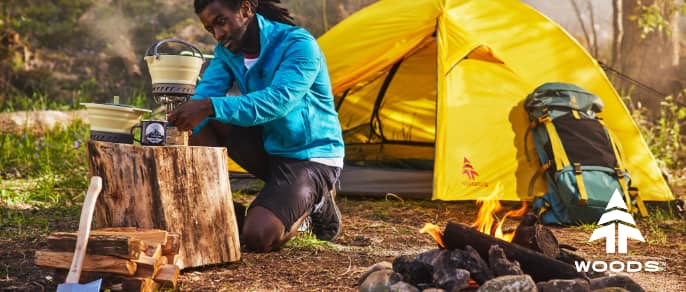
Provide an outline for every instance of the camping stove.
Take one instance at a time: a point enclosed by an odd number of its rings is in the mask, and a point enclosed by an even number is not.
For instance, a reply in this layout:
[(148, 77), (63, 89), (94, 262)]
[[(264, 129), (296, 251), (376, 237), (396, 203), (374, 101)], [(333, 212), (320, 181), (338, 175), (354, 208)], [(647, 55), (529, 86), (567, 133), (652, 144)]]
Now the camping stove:
[(202, 66), (205, 60), (203, 55), (198, 48), (187, 42), (177, 39), (165, 39), (155, 43), (147, 50), (144, 58), (147, 64), (151, 76), (153, 100), (158, 104), (165, 107), (166, 113), (169, 113), (177, 107), (188, 100), (195, 92), (195, 88), (200, 72)]

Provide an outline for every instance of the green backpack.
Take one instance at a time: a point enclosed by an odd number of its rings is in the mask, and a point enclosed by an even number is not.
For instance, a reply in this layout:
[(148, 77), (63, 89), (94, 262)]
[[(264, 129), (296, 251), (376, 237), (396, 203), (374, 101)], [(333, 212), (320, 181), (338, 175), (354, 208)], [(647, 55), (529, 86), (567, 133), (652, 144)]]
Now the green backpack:
[[(572, 84), (560, 83), (547, 83), (538, 87), (526, 99), (524, 105), (531, 123), (526, 135), (532, 135), (537, 154), (541, 167), (531, 181), (529, 188), (529, 195), (533, 195), (533, 187), (536, 179), (541, 176), (545, 177), (548, 188), (547, 193), (534, 199), (533, 208), (543, 224), (574, 225), (596, 223), (604, 211), (614, 191), (619, 189), (631, 209), (633, 197), (642, 215), (647, 215), (645, 207), (639, 197), (636, 189), (630, 187), (631, 179), (623, 164), (619, 150), (610, 133), (597, 115), (604, 108), (600, 98)], [(526, 148), (527, 158), (530, 152)]]

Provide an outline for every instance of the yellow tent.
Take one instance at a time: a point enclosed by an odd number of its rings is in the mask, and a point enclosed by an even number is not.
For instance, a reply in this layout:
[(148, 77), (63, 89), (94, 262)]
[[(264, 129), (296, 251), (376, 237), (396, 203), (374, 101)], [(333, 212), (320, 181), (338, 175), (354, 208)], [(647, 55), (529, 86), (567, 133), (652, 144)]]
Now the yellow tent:
[[(546, 82), (564, 82), (576, 84), (601, 97), (606, 106), (602, 116), (619, 142), (628, 169), (644, 200), (672, 200), (673, 196), (630, 114), (597, 62), (571, 37), (558, 25), (525, 4), (515, 0), (382, 0), (361, 10), (343, 21), (319, 38), (319, 43), (327, 59), (345, 140), (347, 161), (362, 161), (425, 160), (433, 161), (433, 199), (450, 200), (471, 200), (493, 196), (502, 200), (526, 200), (529, 181), (540, 165), (537, 160), (527, 161), (524, 143), (530, 143), (528, 150), (533, 151), (533, 142), (524, 138), (528, 122), (522, 101), (536, 87)], [(535, 194), (545, 193), (545, 183), (539, 179)], [(368, 176), (367, 180), (372, 185), (375, 178)], [(408, 179), (403, 176), (395, 176), (400, 180)]]

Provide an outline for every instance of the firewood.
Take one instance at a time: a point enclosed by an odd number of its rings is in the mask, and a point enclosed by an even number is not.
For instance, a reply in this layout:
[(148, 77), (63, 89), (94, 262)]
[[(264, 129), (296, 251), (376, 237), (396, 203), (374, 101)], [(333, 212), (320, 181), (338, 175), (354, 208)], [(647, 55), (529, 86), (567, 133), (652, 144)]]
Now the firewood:
[[(112, 256), (90, 255), (86, 255), (82, 265), (82, 271), (87, 271), (104, 272), (127, 275), (134, 275), (138, 265), (132, 261)], [(70, 267), (73, 256), (73, 252), (58, 252), (46, 250), (37, 250), (35, 256), (35, 264), (38, 266), (48, 267), (64, 269), (69, 269)]]
[(468, 245), (472, 246), (479, 254), (483, 258), (488, 258), (488, 251), (492, 245), (497, 245), (501, 247), (510, 261), (518, 261), (523, 271), (531, 276), (536, 282), (554, 279), (565, 279), (586, 278), (585, 274), (577, 272), (575, 266), (564, 263), (540, 253), (515, 244), (510, 243), (480, 232), (470, 227), (460, 224), (450, 222), (446, 226), (443, 237), (443, 241), (447, 249), (463, 249)]
[(232, 262), (240, 260), (240, 245), (238, 239), (238, 231), (231, 193), (226, 149), (218, 147), (170, 146), (150, 147), (126, 144), (89, 141), (87, 145), (90, 174), (101, 176), (104, 182), (101, 197), (96, 206), (95, 217), (95, 228), (126, 226), (135, 226), (143, 228), (155, 228), (180, 234), (180, 263), (186, 267), (195, 267)]
[(168, 236), (168, 232), (164, 230), (156, 229), (143, 228), (131, 227), (106, 227), (92, 230), (90, 234), (97, 235), (104, 235), (125, 236), (141, 240), (146, 244), (151, 245), (159, 244), (159, 245), (163, 246), (166, 244)]
[(179, 273), (180, 275), (180, 270), (178, 266), (173, 264), (167, 264), (161, 266), (157, 274), (154, 279), (160, 286), (160, 288), (170, 288), (175, 289), (177, 284)]
[(178, 254), (180, 250), (181, 240), (181, 236), (179, 233), (169, 232), (167, 235), (167, 239), (166, 244), (162, 246), (162, 255), (174, 255)]
[(512, 242), (519, 245), (544, 254), (550, 257), (556, 257), (560, 254), (560, 249), (556, 238), (550, 229), (540, 224), (536, 224), (532, 226), (523, 226), (521, 225), (517, 228), (514, 236)]
[[(129, 259), (137, 259), (140, 255), (143, 245), (140, 239), (134, 238), (127, 236), (111, 234), (90, 234), (86, 253), (92, 255), (114, 256)], [(52, 251), (73, 252), (76, 244), (76, 233), (64, 232), (52, 232), (47, 238), (48, 249)]]
[(134, 276), (144, 278), (154, 278), (158, 271), (160, 267), (167, 259), (166, 257), (162, 257), (162, 250), (161, 245), (157, 244), (148, 248), (147, 248), (145, 252), (140, 255), (139, 259), (133, 261), (137, 263), (138, 267)]

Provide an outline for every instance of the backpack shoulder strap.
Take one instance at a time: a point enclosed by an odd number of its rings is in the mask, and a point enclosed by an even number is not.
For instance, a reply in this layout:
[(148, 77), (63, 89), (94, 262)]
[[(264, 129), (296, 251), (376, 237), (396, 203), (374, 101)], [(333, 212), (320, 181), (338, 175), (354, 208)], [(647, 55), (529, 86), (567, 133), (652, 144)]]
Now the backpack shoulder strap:
[(561, 140), (558, 135), (552, 120), (549, 115), (544, 115), (537, 120), (544, 125), (550, 141), (551, 147), (553, 154), (553, 158), (555, 162), (556, 171), (559, 171), (566, 167), (570, 165), (570, 163), (563, 146)]
[[(607, 132), (608, 138), (613, 149), (614, 154), (616, 159), (617, 165), (615, 169), (620, 185), (624, 194), (627, 205), (628, 211), (631, 211), (632, 207), (631, 200), (631, 195), (629, 191), (628, 186), (623, 170), (625, 169), (620, 150), (618, 145), (615, 141), (614, 136), (612, 132), (605, 124), (603, 120), (599, 118), (598, 121), (603, 125)], [(643, 217), (647, 217), (648, 213), (644, 203), (642, 199), (638, 193), (634, 196), (640, 215)]]

